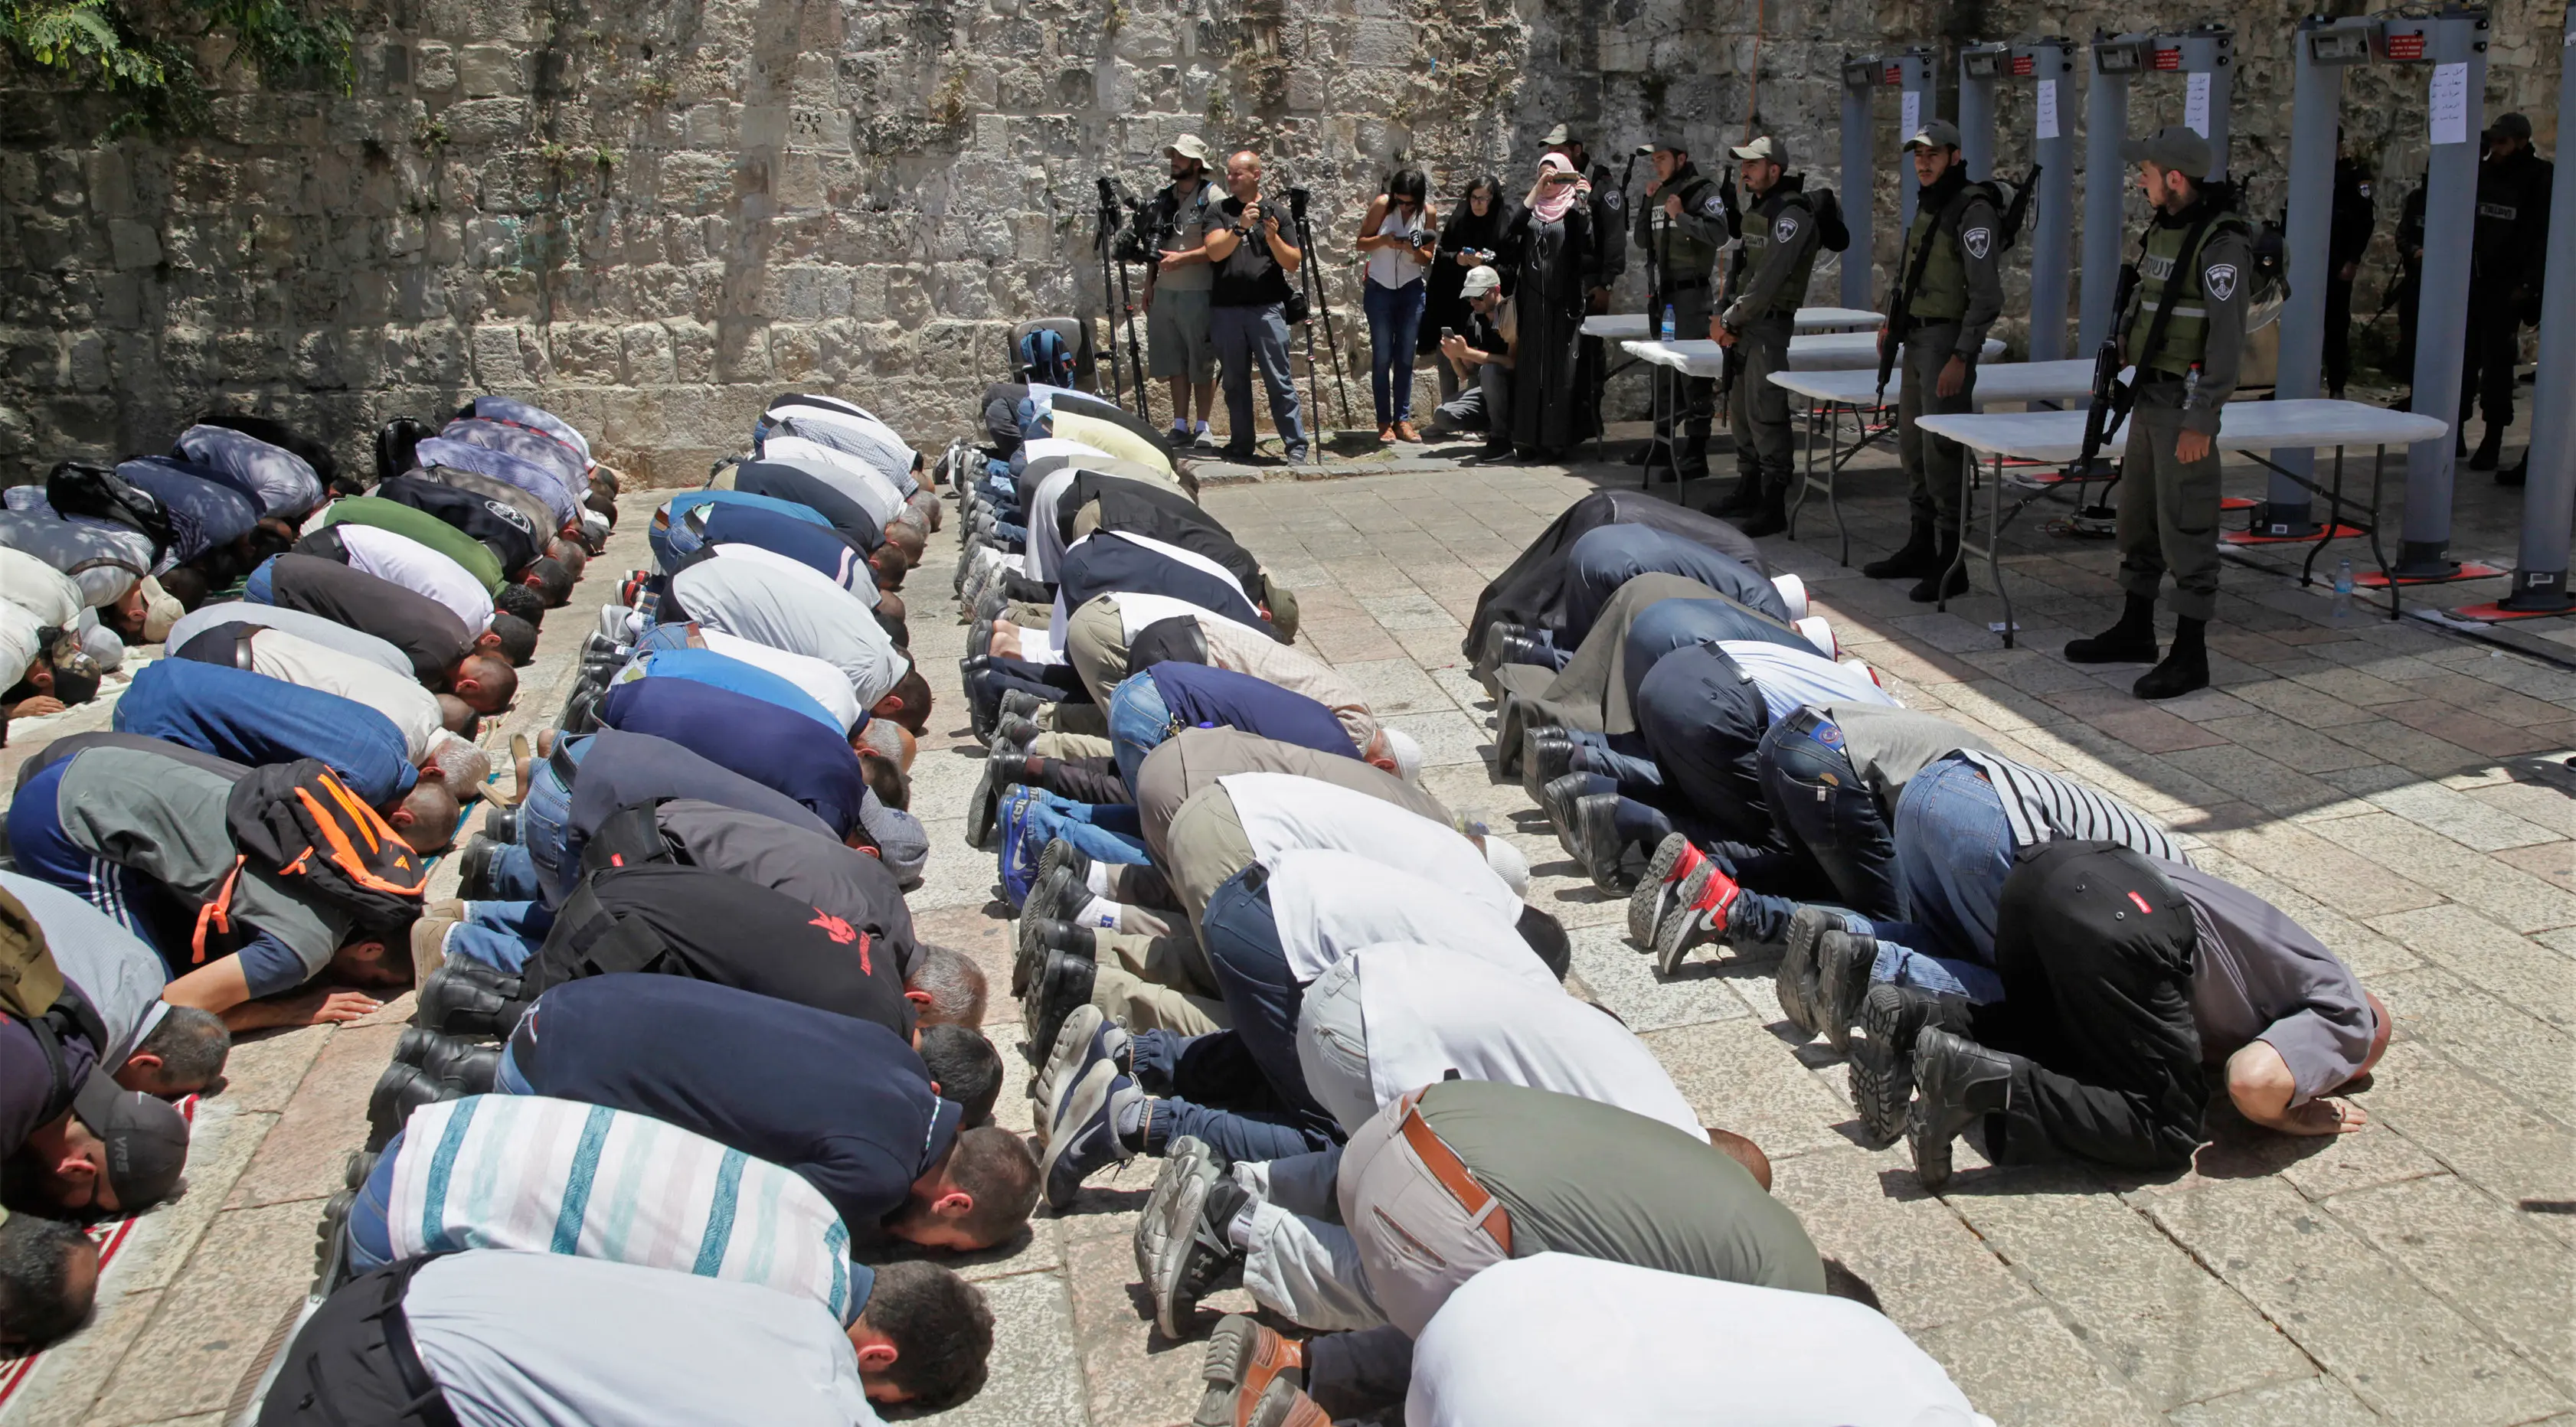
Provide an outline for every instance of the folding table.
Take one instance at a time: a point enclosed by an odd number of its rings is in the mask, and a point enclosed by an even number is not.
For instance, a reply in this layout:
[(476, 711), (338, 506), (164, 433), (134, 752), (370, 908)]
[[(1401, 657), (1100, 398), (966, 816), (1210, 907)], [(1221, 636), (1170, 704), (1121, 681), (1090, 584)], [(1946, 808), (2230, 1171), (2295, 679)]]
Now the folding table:
[[(2214, 441), (2216, 451), (2241, 453), (2275, 473), (2288, 474), (2260, 453), (2277, 449), (2332, 449), (2336, 455), (2330, 485), (2295, 477), (2302, 486), (2327, 500), (2328, 535), (2313, 544), (2302, 570), (2302, 585), (2312, 582), (2316, 560), (2349, 510), (2351, 527), (2369, 537), (2373, 559), (2384, 575), (2389, 569), (2378, 529), (2386, 449), (2449, 437), (2450, 424), (2436, 417), (2388, 410), (2364, 403), (2324, 399), (2232, 402), (2221, 408), (2221, 428)], [(1964, 567), (1971, 556), (1983, 556), (1989, 581), (2004, 604), (2003, 641), (2007, 648), (2016, 642), (2011, 602), (1999, 568), (1999, 534), (2021, 511), (2063, 481), (2015, 480), (2020, 493), (2006, 509), (2006, 459), (2061, 466), (2081, 457), (2087, 413), (2079, 410), (1931, 415), (1920, 418), (1919, 427), (1957, 442), (1982, 458), (1992, 456), (1982, 543), (1963, 537), (1955, 569)], [(2356, 506), (2344, 497), (2346, 447), (2375, 448), (2368, 504)], [(1962, 508), (1973, 498), (1980, 478), (1979, 460), (1962, 463)], [(2391, 619), (2398, 617), (2400, 591), (2392, 579), (2389, 586)], [(2126, 445), (2126, 428), (2115, 439)]]

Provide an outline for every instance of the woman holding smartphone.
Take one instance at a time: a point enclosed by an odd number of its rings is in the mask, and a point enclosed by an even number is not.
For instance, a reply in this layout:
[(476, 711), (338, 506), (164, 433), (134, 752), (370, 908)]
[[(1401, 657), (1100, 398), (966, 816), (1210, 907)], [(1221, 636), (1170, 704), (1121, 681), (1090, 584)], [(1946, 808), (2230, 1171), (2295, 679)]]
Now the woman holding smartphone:
[[(1441, 328), (1465, 333), (1470, 323), (1469, 305), (1461, 290), (1467, 272), (1478, 265), (1493, 265), (1515, 206), (1502, 194), (1499, 177), (1488, 174), (1473, 181), (1441, 231), (1436, 258), (1427, 275), (1427, 299), (1417, 343), (1419, 353), (1438, 353)], [(1436, 361), (1442, 403), (1456, 399), (1460, 382), (1450, 362)], [(1505, 292), (1510, 292), (1510, 274), (1505, 274)]]
[(1579, 338), (1585, 309), (1586, 281), (1597, 241), (1619, 241), (1617, 234), (1597, 235), (1593, 230), (1589, 205), (1590, 184), (1562, 155), (1552, 152), (1542, 158), (1540, 170), (1521, 211), (1514, 215), (1501, 242), (1501, 272), (1517, 271), (1514, 300), (1518, 323), (1511, 418), (1511, 440), (1517, 455), (1553, 461), (1592, 434), (1589, 389), (1582, 367)]
[(1425, 303), (1425, 273), (1433, 260), (1436, 217), (1427, 201), (1427, 177), (1417, 169), (1403, 169), (1390, 176), (1385, 191), (1373, 200), (1360, 226), (1358, 245), (1366, 264), (1365, 308), (1372, 335), (1372, 390), (1382, 443), (1421, 440), (1409, 419), (1414, 360)]

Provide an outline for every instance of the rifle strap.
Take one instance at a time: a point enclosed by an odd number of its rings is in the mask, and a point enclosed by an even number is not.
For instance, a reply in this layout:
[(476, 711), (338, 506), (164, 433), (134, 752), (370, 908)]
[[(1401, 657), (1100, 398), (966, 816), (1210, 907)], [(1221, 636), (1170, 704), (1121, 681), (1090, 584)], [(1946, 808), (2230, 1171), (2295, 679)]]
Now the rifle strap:
[[(2187, 232), (2174, 264), (2160, 285), (2158, 307), (2139, 351), (2131, 355), (2131, 365), (2139, 372), (2138, 380), (2144, 380), (2150, 359), (2159, 353), (2176, 303), (2178, 282), (2196, 259), (2208, 230), (2220, 215), (2216, 204), (2204, 203), (2204, 210)], [(2142, 261), (2146, 255), (2145, 242), (2142, 238), (2140, 252)]]
[(1903, 270), (1897, 298), (1888, 317), (1897, 337), (1903, 337), (1907, 311), (1913, 298), (1919, 291), (1928, 263), (1929, 250), (1950, 215), (1947, 209), (1934, 216)]

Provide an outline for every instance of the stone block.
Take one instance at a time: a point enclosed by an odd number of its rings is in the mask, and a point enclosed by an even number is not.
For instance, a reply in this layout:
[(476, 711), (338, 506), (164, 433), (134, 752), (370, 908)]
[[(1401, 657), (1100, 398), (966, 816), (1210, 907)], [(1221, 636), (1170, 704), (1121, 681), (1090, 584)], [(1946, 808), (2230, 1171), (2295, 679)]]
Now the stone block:
[(522, 345), (523, 329), (508, 325), (482, 325), (474, 328), (471, 337), (474, 365), (477, 377), (484, 385), (525, 384), (531, 379)]
[(677, 369), (670, 332), (660, 324), (642, 323), (630, 325), (620, 330), (623, 380), (631, 384), (645, 384), (669, 382), (677, 379)]
[(520, 94), (525, 88), (526, 52), (516, 47), (486, 44), (463, 46), (454, 53), (455, 77), (468, 99), (478, 100)]
[(1947, 1368), (1952, 1378), (1981, 1412), (1998, 1423), (2048, 1424), (2052, 1427), (2145, 1427), (2156, 1419), (2085, 1347), (2048, 1308), (2035, 1306), (1983, 1321), (1952, 1324), (1913, 1334), (1917, 1344)]
[(524, 140), (528, 134), (529, 114), (526, 100), (496, 97), (464, 100), (449, 106), (441, 116), (452, 145), (465, 149), (505, 145)]

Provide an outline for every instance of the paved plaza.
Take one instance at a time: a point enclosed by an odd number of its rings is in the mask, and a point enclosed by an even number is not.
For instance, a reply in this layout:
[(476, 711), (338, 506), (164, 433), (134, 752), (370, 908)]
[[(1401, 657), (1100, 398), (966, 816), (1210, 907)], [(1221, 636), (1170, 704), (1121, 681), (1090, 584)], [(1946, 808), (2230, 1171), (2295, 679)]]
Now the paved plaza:
[[(2449, 634), (2356, 614), (2337, 622), (2321, 595), (2232, 568), (2211, 641), (2216, 688), (2155, 707), (2127, 695), (2137, 669), (2078, 670), (2054, 652), (2115, 610), (2110, 548), (2022, 529), (2006, 562), (2022, 626), (2020, 648), (2000, 648), (1985, 594), (1935, 612), (1837, 565), (1824, 539), (1764, 544), (1909, 706), (1944, 711), (2015, 757), (2098, 785), (2166, 819), (2200, 864), (2271, 898), (2345, 956), (2400, 1018), (2396, 1044), (2357, 1102), (2370, 1128), (2333, 1140), (2287, 1140), (2224, 1123), (2190, 1175), (2143, 1182), (2080, 1169), (1992, 1171), (1967, 1152), (1947, 1194), (1924, 1195), (1904, 1151), (1860, 1148), (1839, 1062), (1823, 1044), (1796, 1044), (1772, 995), (1770, 962), (1699, 954), (1668, 982), (1623, 938), (1623, 905), (1592, 890), (1518, 788), (1491, 775), (1487, 703), (1458, 650), (1477, 593), (1565, 504), (1629, 467), (1456, 469), (1211, 487), (1203, 500), (1302, 602), (1305, 642), (1424, 744), (1430, 790), (1517, 833), (1536, 870), (1530, 895), (1575, 931), (1574, 988), (1614, 1010), (1655, 1049), (1708, 1122), (1753, 1136), (1818, 1244), (1875, 1283), (1891, 1314), (1998, 1424), (2576, 1424), (2576, 1053), (2576, 800), (2509, 765), (2576, 747), (2576, 672)], [(315, 1226), (410, 1003), (363, 1024), (268, 1035), (235, 1051), (230, 1089), (203, 1104), (186, 1198), (149, 1216), (108, 1277), (96, 1323), (47, 1357), (0, 1424), (215, 1424), (310, 1281)], [(990, 1386), (943, 1423), (1147, 1427), (1185, 1421), (1198, 1396), (1200, 1343), (1168, 1341), (1153, 1328), (1128, 1241), (1156, 1164), (1097, 1178), (1070, 1214), (1040, 1217), (1027, 1241), (972, 1262), (1002, 1325)], [(955, 683), (964, 630), (945, 617), (946, 563), (935, 556), (911, 589), (915, 646), (942, 699), (913, 795), (935, 843), (928, 884), (912, 899), (922, 936), (968, 949), (1005, 985), (1010, 931), (989, 856), (965, 846), (963, 807), (981, 769)], [(558, 711), (585, 620), (554, 620), (512, 722), (537, 727)], [(1891, 544), (1901, 515), (1883, 459), (1850, 504), (1858, 560)], [(647, 494), (634, 496), (589, 589), (642, 562)], [(1019, 1077), (1017, 1008), (1003, 1000), (989, 1027)], [(1000, 1102), (1006, 1124), (1027, 1124), (1016, 1081)], [(1240, 1290), (1216, 1296), (1210, 1310), (1249, 1308)]]

